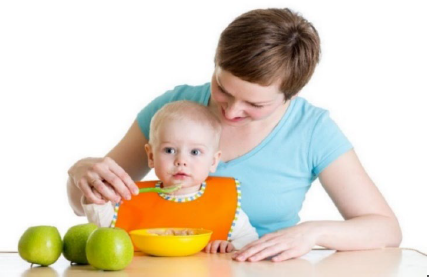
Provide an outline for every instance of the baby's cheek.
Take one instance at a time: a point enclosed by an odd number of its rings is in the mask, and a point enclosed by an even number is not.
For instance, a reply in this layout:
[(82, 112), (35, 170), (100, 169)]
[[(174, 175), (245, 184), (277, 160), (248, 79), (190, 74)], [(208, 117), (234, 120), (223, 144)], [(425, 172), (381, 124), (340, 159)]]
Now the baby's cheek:
[(201, 170), (197, 172), (194, 172), (193, 181), (193, 183), (197, 184), (201, 184), (205, 181), (209, 174), (209, 171), (207, 170), (201, 171)]

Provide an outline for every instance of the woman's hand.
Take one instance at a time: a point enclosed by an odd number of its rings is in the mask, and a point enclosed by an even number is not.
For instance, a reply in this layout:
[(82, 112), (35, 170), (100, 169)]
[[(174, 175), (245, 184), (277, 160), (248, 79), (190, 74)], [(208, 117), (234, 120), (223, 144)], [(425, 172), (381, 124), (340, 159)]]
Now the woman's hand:
[(253, 262), (262, 260), (268, 257), (272, 257), (271, 260), (276, 262), (299, 257), (309, 252), (316, 243), (315, 227), (313, 223), (309, 222), (305, 222), (295, 226), (272, 233), (268, 234), (253, 242), (245, 246), (245, 247), (233, 254), (232, 258), (238, 261), (248, 261)]
[(235, 249), (232, 243), (227, 241), (220, 240), (216, 240), (208, 243), (204, 250), (207, 253), (229, 253), (235, 250)]
[(106, 203), (106, 200), (115, 203), (120, 202), (121, 198), (126, 199), (131, 199), (131, 194), (138, 195), (138, 187), (128, 174), (112, 159), (108, 157), (104, 158), (88, 158), (78, 161), (68, 172), (70, 177), (83, 194), (88, 204), (89, 203), (102, 204)]

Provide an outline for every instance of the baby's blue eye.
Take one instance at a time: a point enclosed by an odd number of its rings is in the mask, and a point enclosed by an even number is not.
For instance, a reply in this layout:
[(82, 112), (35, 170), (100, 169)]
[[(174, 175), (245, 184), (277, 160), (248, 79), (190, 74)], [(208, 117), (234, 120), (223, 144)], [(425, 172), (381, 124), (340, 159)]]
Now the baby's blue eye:
[(174, 154), (176, 152), (174, 148), (166, 147), (165, 149), (164, 147), (164, 152), (168, 154)]
[(197, 156), (201, 154), (201, 151), (197, 149), (193, 149), (191, 152), (192, 155)]

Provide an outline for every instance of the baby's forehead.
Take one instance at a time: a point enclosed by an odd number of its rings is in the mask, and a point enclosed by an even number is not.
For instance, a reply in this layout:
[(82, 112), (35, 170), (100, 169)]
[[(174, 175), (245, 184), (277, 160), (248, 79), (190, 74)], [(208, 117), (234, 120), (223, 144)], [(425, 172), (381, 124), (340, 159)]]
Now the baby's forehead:
[(187, 118), (178, 118), (166, 120), (157, 126), (159, 127), (155, 129), (156, 135), (154, 139), (160, 141), (161, 140), (168, 139), (166, 140), (179, 139), (192, 143), (198, 144), (198, 143), (210, 145), (214, 143), (216, 145), (218, 142), (220, 135), (218, 131), (208, 122), (202, 120), (198, 120)]

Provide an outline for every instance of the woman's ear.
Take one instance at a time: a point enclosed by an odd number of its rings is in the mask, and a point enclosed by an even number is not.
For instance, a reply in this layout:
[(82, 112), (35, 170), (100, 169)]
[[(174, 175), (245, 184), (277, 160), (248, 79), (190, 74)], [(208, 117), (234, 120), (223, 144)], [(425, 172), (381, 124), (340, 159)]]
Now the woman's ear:
[(149, 144), (147, 144), (146, 143), (145, 148), (147, 154), (148, 160), (148, 164), (149, 168), (154, 168), (154, 164), (153, 153), (152, 146)]
[(221, 151), (217, 151), (214, 155), (213, 157), (213, 161), (211, 166), (210, 167), (210, 172), (214, 173), (215, 172), (217, 167), (220, 160), (221, 155)]

